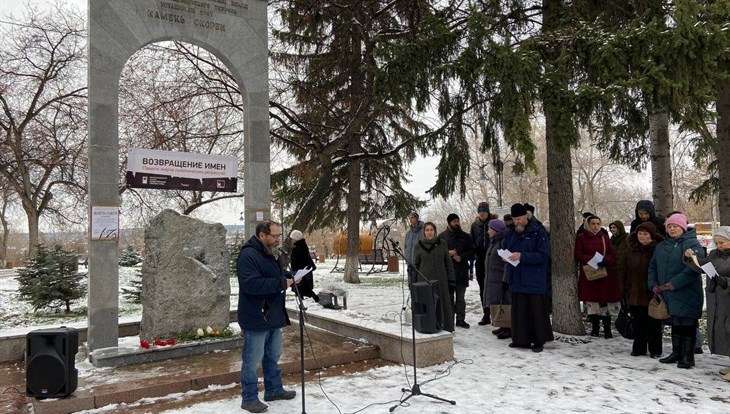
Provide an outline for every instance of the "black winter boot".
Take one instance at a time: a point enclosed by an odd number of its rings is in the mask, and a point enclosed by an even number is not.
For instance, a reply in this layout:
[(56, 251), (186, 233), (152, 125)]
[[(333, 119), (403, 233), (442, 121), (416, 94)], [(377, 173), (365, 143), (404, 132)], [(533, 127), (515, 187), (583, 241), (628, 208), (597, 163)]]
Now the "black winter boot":
[(599, 316), (597, 315), (588, 315), (588, 319), (590, 320), (592, 324), (592, 328), (590, 334), (590, 336), (594, 337), (598, 337), (599, 336), (600, 328), (600, 323)]
[(604, 336), (607, 340), (613, 337), (611, 330), (611, 319), (610, 315), (602, 316), (602, 317), (604, 332)]
[(674, 363), (679, 361), (681, 353), (682, 341), (683, 337), (677, 328), (672, 327), (672, 351), (667, 357), (659, 359), (659, 363)]
[(482, 319), (478, 322), (478, 325), (482, 326), (486, 325), (491, 324), (490, 312), (490, 308), (486, 307), (483, 310), (484, 314)]
[(685, 335), (682, 337), (682, 341), (681, 352), (680, 357), (677, 363), (677, 367), (680, 368), (688, 369), (694, 366), (694, 350), (695, 340), (694, 336), (689, 336)]

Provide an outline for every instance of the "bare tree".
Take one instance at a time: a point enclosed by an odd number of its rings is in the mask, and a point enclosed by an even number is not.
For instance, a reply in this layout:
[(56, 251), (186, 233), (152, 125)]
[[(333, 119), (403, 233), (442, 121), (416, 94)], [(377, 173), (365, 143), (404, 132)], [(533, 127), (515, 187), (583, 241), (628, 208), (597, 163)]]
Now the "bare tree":
[(66, 213), (69, 206), (79, 205), (86, 193), (84, 173), (86, 163), (84, 149), (86, 129), (85, 115), (86, 109), (84, 70), (85, 54), (84, 20), (79, 12), (68, 8), (59, 2), (43, 13), (31, 5), (27, 5), (22, 19), (14, 19), (22, 28), (3, 26), (0, 30), (0, 35), (4, 40), (0, 49), (0, 167), (0, 173), (17, 195), (28, 220), (29, 246), (37, 245), (40, 217), (49, 213), (59, 215), (65, 220), (71, 219)]
[(2, 176), (0, 176), (0, 223), (2, 226), (2, 237), (0, 243), (0, 264), (7, 260), (8, 238), (10, 231), (10, 222), (8, 214), (11, 204), (17, 201), (17, 197), (14, 191), (7, 184), (6, 179)]
[[(243, 104), (240, 92), (223, 64), (210, 53), (199, 47), (177, 42), (166, 42), (146, 47), (131, 57), (121, 75), (120, 88), (120, 139), (121, 155), (120, 176), (124, 176), (126, 168), (126, 150), (131, 147), (230, 155), (243, 159)], [(226, 193), (170, 190), (164, 191), (130, 189), (122, 186), (119, 191), (124, 195), (123, 204), (127, 209), (137, 211), (134, 215), (144, 222), (152, 215), (165, 208), (170, 208), (189, 215), (202, 206), (226, 199), (243, 197), (242, 193)]]

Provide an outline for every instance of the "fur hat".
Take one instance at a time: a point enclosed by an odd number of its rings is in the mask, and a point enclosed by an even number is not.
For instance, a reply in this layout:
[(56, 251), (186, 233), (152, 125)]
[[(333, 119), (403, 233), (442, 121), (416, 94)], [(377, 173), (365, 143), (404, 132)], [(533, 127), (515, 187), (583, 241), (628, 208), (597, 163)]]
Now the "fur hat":
[(510, 213), (513, 218), (523, 216), (527, 214), (527, 211), (523, 204), (517, 203), (516, 203), (511, 206)]
[(303, 234), (301, 231), (297, 230), (293, 230), (290, 234), (290, 238), (295, 242), (303, 239)]
[(686, 232), (688, 227), (688, 223), (687, 218), (684, 214), (680, 213), (676, 213), (667, 218), (664, 224), (666, 228), (669, 224), (673, 224), (678, 226), (680, 227)]
[(504, 231), (506, 227), (504, 222), (501, 220), (497, 219), (493, 219), (489, 221), (488, 226), (490, 228), (498, 232)]
[(456, 220), (460, 220), (460, 219), (458, 215), (454, 213), (452, 213), (447, 216), (447, 222), (449, 225), (452, 221)]
[(653, 239), (656, 235), (657, 230), (655, 225), (652, 222), (648, 221), (642, 223), (637, 226), (636, 231), (637, 232), (641, 230), (642, 230), (649, 233)]

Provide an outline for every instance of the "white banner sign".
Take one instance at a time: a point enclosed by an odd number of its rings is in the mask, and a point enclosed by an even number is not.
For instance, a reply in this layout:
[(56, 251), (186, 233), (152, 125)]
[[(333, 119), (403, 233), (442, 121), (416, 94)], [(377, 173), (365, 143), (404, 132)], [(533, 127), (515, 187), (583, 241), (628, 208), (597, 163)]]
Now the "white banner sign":
[(238, 160), (234, 157), (230, 156), (183, 152), (176, 152), (146, 149), (130, 148), (128, 154), (126, 181), (127, 186), (137, 188), (175, 189), (205, 191), (228, 192), (237, 192)]

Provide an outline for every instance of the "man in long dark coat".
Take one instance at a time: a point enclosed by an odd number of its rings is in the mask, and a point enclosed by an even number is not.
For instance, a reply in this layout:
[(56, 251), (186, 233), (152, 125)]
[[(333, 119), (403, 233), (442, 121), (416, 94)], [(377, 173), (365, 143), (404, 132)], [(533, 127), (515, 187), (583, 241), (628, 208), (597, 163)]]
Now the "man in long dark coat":
[(462, 230), (460, 224), (460, 220), (457, 214), (451, 213), (447, 218), (448, 228), (438, 236), (447, 242), (454, 269), (456, 281), (453, 289), (452, 298), (455, 296), (454, 305), (456, 316), (456, 321), (455, 326), (467, 329), (471, 326), (465, 321), (466, 304), (465, 299), (465, 293), (469, 283), (469, 262), (474, 256), (475, 247), (472, 239), (470, 235)]
[(518, 203), (511, 206), (511, 212), (514, 222), (509, 228), (502, 246), (512, 254), (508, 257), (511, 261), (520, 262), (515, 265), (509, 264), (505, 266), (512, 295), (512, 342), (509, 346), (515, 348), (530, 348), (535, 352), (541, 352), (545, 342), (554, 340), (549, 315), (549, 310), (547, 296), (547, 281), (550, 252), (550, 247), (547, 232), (535, 219), (529, 219), (525, 207)]

